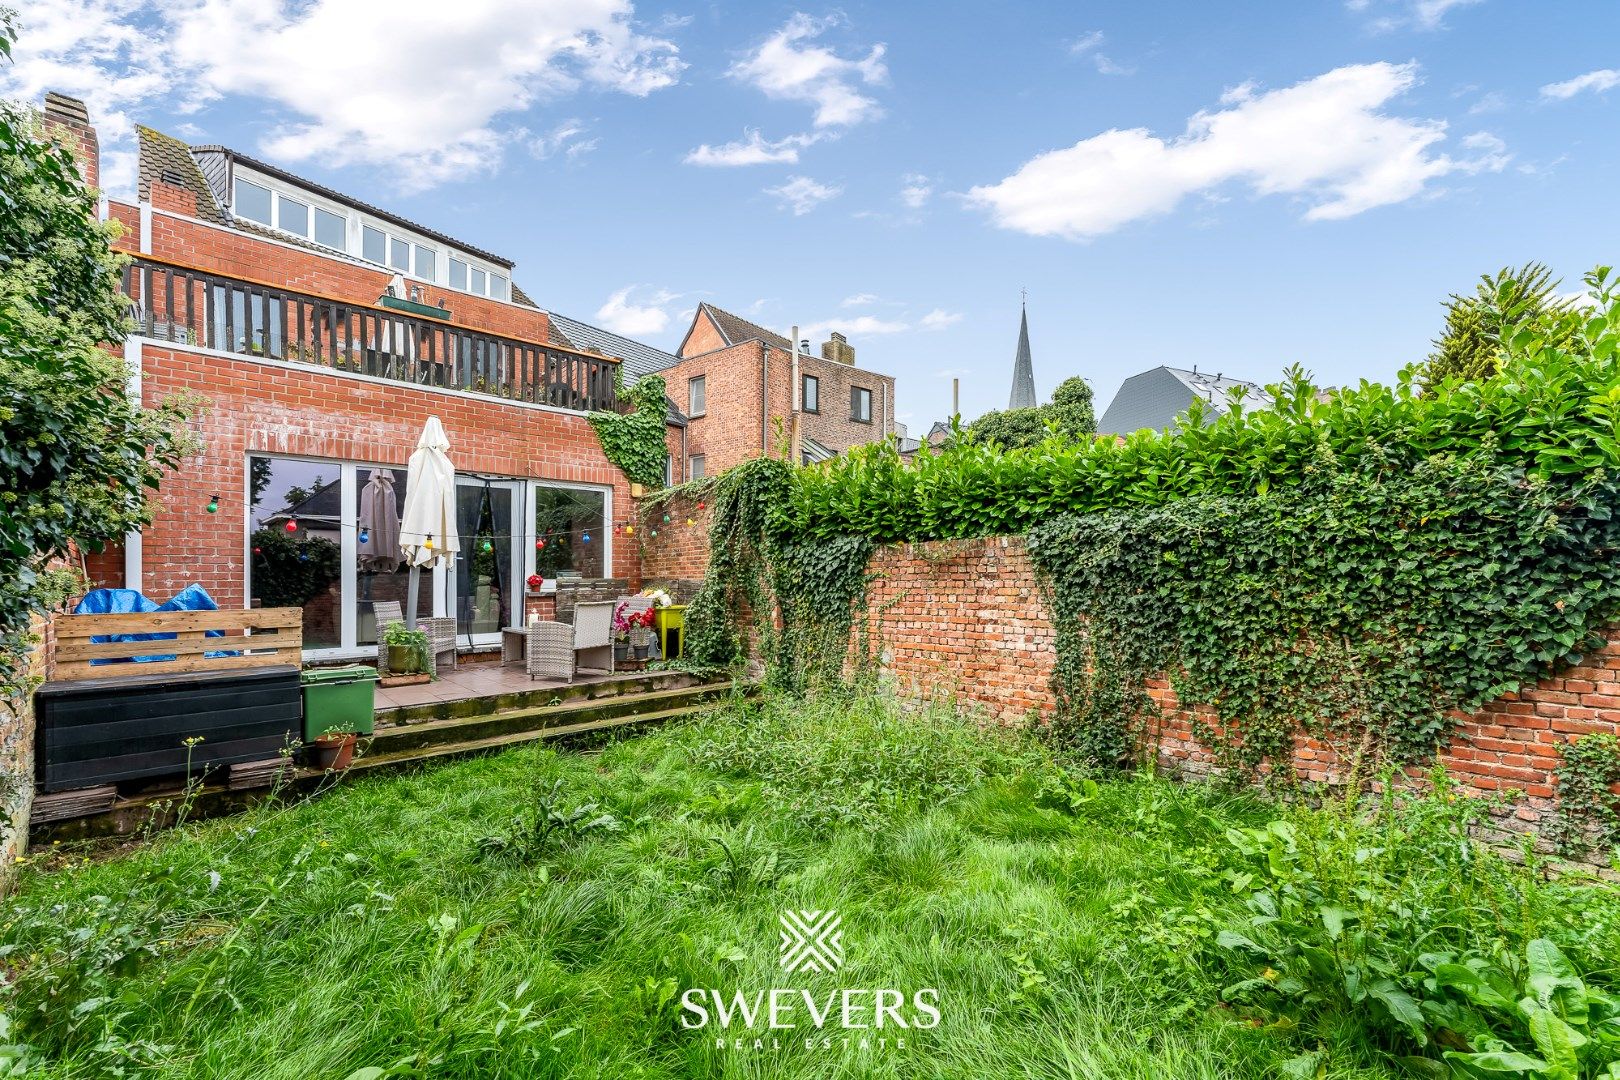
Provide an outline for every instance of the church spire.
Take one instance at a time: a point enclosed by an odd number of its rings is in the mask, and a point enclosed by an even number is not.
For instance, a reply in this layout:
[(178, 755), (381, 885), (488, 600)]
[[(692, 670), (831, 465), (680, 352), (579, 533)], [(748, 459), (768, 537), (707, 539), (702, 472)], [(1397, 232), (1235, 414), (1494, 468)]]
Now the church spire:
[(1032, 362), (1027, 323), (1027, 297), (1021, 306), (1021, 323), (1015, 359), (1012, 385), (1008, 409), (1033, 408), (1038, 404), (1034, 383)]

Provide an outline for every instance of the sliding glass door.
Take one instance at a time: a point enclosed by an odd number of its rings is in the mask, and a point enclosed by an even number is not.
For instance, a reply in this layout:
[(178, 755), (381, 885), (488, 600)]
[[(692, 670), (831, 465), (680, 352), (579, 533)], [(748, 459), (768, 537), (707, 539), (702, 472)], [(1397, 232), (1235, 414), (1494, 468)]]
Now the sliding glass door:
[(522, 493), (519, 482), (458, 475), (456, 497), (457, 519), (460, 547), (453, 568), (453, 610), (457, 623), (458, 643), (464, 647), (499, 643), (501, 629), (521, 624), (523, 561), (519, 551), (523, 531), (518, 511)]

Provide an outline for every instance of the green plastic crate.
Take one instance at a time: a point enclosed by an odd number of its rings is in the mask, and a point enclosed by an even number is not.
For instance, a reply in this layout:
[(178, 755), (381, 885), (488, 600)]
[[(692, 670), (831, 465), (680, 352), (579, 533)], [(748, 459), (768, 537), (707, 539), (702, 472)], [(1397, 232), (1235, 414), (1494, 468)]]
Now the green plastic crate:
[(374, 695), (377, 673), (375, 668), (363, 665), (351, 665), (343, 667), (305, 669), (301, 675), (304, 718), (304, 740), (308, 742), (330, 732), (370, 734), (374, 731)]

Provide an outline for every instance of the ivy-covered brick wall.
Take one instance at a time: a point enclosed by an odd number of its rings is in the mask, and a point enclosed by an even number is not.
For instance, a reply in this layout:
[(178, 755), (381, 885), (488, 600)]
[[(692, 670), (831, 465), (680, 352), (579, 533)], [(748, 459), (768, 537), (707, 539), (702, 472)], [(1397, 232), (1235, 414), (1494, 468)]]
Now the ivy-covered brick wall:
[[(902, 693), (919, 697), (949, 694), (1003, 722), (1018, 722), (1030, 715), (1051, 716), (1056, 707), (1050, 684), (1055, 660), (1054, 631), (1023, 538), (1013, 536), (882, 546), (868, 564), (867, 629), (880, 650), (884, 673)], [(1607, 631), (1608, 643), (1577, 666), (1463, 716), (1438, 757), (1465, 792), (1484, 796), (1510, 791), (1522, 793), (1500, 820), (1505, 828), (1524, 831), (1552, 826), (1561, 746), (1577, 735), (1620, 731), (1620, 626)], [(1155, 680), (1147, 688), (1165, 715), (1156, 740), (1161, 767), (1187, 774), (1207, 774), (1214, 766), (1214, 754), (1194, 736), (1189, 712), (1181, 709), (1167, 681)], [(1344, 764), (1330, 747), (1305, 736), (1296, 740), (1292, 765), (1301, 779), (1330, 782), (1342, 779)], [(1415, 780), (1425, 773), (1421, 764), (1409, 770)]]
[(709, 511), (703, 496), (695, 494), (662, 495), (655, 493), (638, 501), (636, 508), (636, 527), (641, 559), (640, 568), (642, 580), (648, 585), (685, 583), (693, 587), (706, 576), (709, 558)]

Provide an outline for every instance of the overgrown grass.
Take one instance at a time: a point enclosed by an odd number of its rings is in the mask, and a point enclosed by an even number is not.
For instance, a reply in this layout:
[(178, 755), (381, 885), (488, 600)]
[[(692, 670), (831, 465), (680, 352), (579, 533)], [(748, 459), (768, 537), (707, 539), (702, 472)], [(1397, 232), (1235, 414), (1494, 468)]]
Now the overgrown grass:
[[(1395, 1056), (1424, 1052), (1361, 1016), (1372, 1006), (1227, 994), (1264, 960), (1219, 942), (1221, 932), (1248, 929), (1255, 895), (1303, 888), (1297, 867), (1315, 867), (1312, 886), (1330, 899), (1365, 888), (1353, 848), (1372, 846), (1358, 819), (1147, 779), (1096, 783), (1065, 769), (1033, 744), (935, 713), (906, 717), (882, 700), (798, 703), (777, 699), (608, 746), (599, 755), (531, 749), (346, 785), (315, 802), (192, 827), (111, 861), (40, 860), (3, 920), (10, 1042), (31, 1043), (29, 1076), (332, 1077), (1116, 1077), (1396, 1076)], [(1609, 889), (1550, 883), (1470, 847), (1429, 804), (1390, 822), (1409, 852), (1458, 852), (1450, 861), (1414, 856), (1392, 903), (1408, 922), (1395, 946), (1404, 950), (1433, 921), (1458, 942), (1555, 937), (1591, 982), (1612, 981), (1620, 903)], [(712, 1032), (681, 1028), (680, 993), (692, 986), (751, 992), (769, 987), (939, 989), (942, 1020), (934, 1029), (904, 1031), (905, 1049), (845, 1046), (807, 1050), (782, 1031), (783, 1049), (716, 1049)], [(789, 975), (777, 969), (777, 915), (785, 908), (840, 910), (848, 962), (834, 974)], [(1291, 823), (1295, 878), (1279, 885), (1255, 840), (1277, 819)]]

